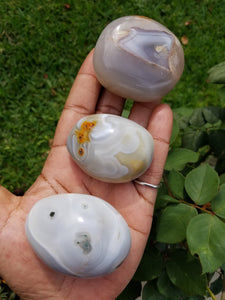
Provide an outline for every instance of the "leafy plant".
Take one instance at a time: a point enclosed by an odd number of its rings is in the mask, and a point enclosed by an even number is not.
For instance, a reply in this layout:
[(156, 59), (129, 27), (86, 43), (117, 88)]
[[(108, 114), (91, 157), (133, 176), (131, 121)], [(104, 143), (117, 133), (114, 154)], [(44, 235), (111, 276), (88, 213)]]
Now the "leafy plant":
[[(132, 288), (140, 282), (145, 283), (142, 293), (142, 300), (163, 299), (204, 299), (204, 296), (210, 296), (215, 299), (215, 295), (221, 291), (224, 278), (225, 248), (225, 116), (225, 108), (213, 107), (192, 109), (180, 108), (174, 111), (174, 122), (168, 157), (166, 162), (164, 174), (159, 191), (155, 207), (154, 218), (151, 232), (145, 252), (136, 274), (127, 289)], [(123, 292), (118, 299), (136, 299), (136, 293), (133, 297), (125, 297)], [(218, 278), (212, 282), (212, 276), (216, 273)]]
[(19, 298), (13, 291), (12, 292), (8, 286), (7, 286), (5, 281), (0, 279), (0, 300), (18, 300)]
[(213, 83), (220, 84), (225, 84), (225, 62), (222, 62), (212, 67), (208, 72), (209, 76), (208, 80)]

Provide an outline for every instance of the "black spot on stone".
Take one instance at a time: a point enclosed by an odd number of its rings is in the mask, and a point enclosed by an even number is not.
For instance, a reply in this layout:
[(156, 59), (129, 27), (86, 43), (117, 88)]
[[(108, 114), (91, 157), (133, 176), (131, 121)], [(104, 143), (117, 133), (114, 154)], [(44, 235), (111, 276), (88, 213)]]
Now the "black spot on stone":
[(52, 219), (55, 215), (55, 212), (53, 211), (51, 211), (49, 215)]

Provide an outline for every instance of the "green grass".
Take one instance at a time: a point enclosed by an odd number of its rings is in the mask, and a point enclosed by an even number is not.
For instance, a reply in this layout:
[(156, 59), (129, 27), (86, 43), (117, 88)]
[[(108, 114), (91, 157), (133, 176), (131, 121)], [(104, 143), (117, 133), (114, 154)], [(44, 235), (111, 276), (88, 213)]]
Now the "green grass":
[[(225, 0), (200, 1), (188, 0), (159, 1), (155, 0), (100, 0), (96, 1), (90, 0), (59, 1), (41, 0), (37, 1), (1, 0), (0, 5), (0, 139), (0, 183), (12, 191), (17, 188), (27, 189), (35, 179), (42, 167), (49, 150), (49, 143), (53, 137), (56, 125), (73, 81), (82, 62), (89, 51), (93, 48), (98, 37), (104, 26), (117, 17), (133, 14), (145, 15), (158, 21), (173, 31), (180, 40), (183, 35), (188, 36), (188, 44), (184, 46), (186, 63), (184, 73), (178, 85), (163, 99), (174, 108), (182, 106), (193, 107), (198, 107), (210, 105), (224, 105), (225, 99), (219, 86), (207, 83), (207, 72), (209, 68), (218, 63), (225, 60), (225, 27), (224, 22)], [(185, 21), (190, 21), (189, 26), (185, 25)]]

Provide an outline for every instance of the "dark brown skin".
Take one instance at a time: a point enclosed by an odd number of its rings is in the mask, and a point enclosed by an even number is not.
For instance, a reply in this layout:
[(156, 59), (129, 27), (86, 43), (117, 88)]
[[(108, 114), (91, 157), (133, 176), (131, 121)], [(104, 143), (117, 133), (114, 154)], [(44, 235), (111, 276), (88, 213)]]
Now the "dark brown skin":
[[(21, 298), (30, 300), (51, 299), (107, 300), (116, 298), (126, 286), (135, 272), (143, 254), (150, 230), (157, 190), (152, 188), (141, 186), (132, 182), (120, 184), (104, 183), (89, 177), (73, 162), (66, 148), (66, 139), (71, 129), (80, 118), (90, 114), (99, 113), (110, 113), (120, 116), (125, 100), (102, 89), (95, 76), (92, 63), (93, 50), (87, 57), (80, 70), (72, 87), (57, 127), (51, 150), (40, 175), (24, 196), (15, 196), (0, 185), (0, 275), (7, 283)], [(34, 203), (42, 198), (59, 193), (81, 193), (97, 196), (109, 202), (120, 212), (127, 222), (130, 228), (132, 239), (131, 251), (123, 264), (114, 273), (95, 279), (82, 279), (66, 276), (51, 269), (42, 263), (33, 252), (26, 238), (24, 226), (26, 217)], [(130, 118), (146, 128), (151, 132), (155, 142), (155, 150), (152, 164), (145, 174), (141, 176), (140, 180), (154, 184), (159, 184), (168, 152), (169, 143), (172, 127), (172, 112), (168, 105), (156, 103), (135, 103), (130, 114)]]

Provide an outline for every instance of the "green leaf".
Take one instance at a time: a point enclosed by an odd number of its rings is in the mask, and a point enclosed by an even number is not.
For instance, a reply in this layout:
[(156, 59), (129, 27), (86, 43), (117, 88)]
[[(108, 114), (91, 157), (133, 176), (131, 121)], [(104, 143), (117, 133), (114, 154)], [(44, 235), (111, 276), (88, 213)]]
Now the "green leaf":
[(185, 179), (183, 175), (179, 172), (175, 170), (171, 170), (168, 177), (168, 184), (169, 188), (174, 196), (177, 198), (182, 198), (185, 196), (183, 195), (184, 189), (184, 183)]
[(196, 151), (203, 146), (208, 142), (208, 136), (206, 132), (204, 131), (190, 129), (189, 127), (185, 129), (182, 139), (182, 146), (191, 150)]
[(216, 215), (225, 219), (225, 184), (223, 184), (220, 189), (218, 193), (214, 199), (213, 199), (211, 203), (211, 207), (213, 211)]
[(187, 116), (182, 116), (178, 115), (176, 116), (175, 114), (174, 118), (175, 117), (178, 123), (180, 130), (183, 130), (189, 126), (189, 117)]
[(169, 254), (169, 259), (166, 266), (167, 273), (172, 283), (188, 295), (190, 296), (199, 295), (204, 295), (206, 290), (207, 283), (207, 279), (206, 275), (202, 273), (201, 265), (197, 259), (190, 255), (186, 251), (180, 250), (175, 250)]
[(178, 243), (182, 241), (186, 238), (186, 229), (189, 222), (193, 217), (197, 215), (197, 210), (194, 208), (185, 204), (180, 203), (182, 204), (175, 205), (171, 205), (165, 208), (158, 220), (157, 227), (156, 240), (160, 242), (167, 243)]
[(160, 197), (160, 201), (164, 201), (166, 204), (169, 203), (176, 203), (176, 204), (180, 203), (179, 200), (176, 199), (171, 196), (167, 195), (161, 195)]
[(225, 130), (219, 129), (217, 130), (213, 130), (215, 131), (210, 132), (209, 137), (209, 145), (211, 146), (213, 151), (217, 157), (221, 155), (225, 150)]
[(152, 282), (147, 282), (144, 287), (143, 289), (142, 300), (168, 300), (170, 299), (161, 294), (159, 292)]
[(222, 84), (224, 84), (225, 82), (225, 62), (222, 62), (212, 67), (208, 72), (209, 75), (208, 80), (213, 83)]
[(194, 169), (190, 172), (188, 174), (185, 179), (185, 188), (187, 192), (190, 197), (196, 204), (201, 205), (202, 205), (209, 202), (214, 198), (217, 193), (219, 186), (219, 177), (216, 171), (211, 167), (207, 164), (204, 164)]
[(171, 136), (170, 141), (170, 145), (172, 145), (176, 139), (179, 133), (179, 126), (177, 120), (174, 119), (173, 122), (173, 127)]
[(117, 300), (134, 300), (141, 295), (141, 293), (142, 287), (141, 282), (136, 281), (132, 280), (130, 282), (123, 291), (116, 299)]
[(185, 116), (189, 118), (190, 118), (190, 117), (193, 113), (193, 108), (191, 108), (184, 106), (179, 106), (181, 107), (175, 108), (173, 109), (175, 116)]
[(221, 185), (225, 183), (225, 173), (224, 173), (220, 175), (220, 183)]
[(208, 123), (213, 124), (218, 122), (220, 118), (221, 108), (219, 107), (204, 107), (203, 110), (203, 114), (205, 119)]
[(165, 208), (169, 203), (173, 203), (177, 204), (181, 202), (180, 201), (174, 198), (173, 197), (166, 194), (158, 196), (157, 195), (157, 199), (155, 205), (155, 210), (157, 210)]
[(163, 259), (160, 252), (153, 248), (149, 250), (147, 248), (143, 256), (141, 261), (135, 274), (134, 277), (135, 280), (144, 281), (151, 280), (157, 278), (161, 272), (163, 265)]
[(181, 170), (184, 168), (186, 164), (191, 162), (193, 163), (198, 161), (199, 155), (193, 151), (188, 149), (182, 148), (178, 148), (171, 151), (168, 156), (167, 159), (165, 166), (165, 170), (170, 171), (173, 169), (180, 171)]
[(200, 127), (204, 125), (206, 123), (203, 115), (203, 109), (201, 108), (196, 108), (191, 116), (189, 120), (189, 123), (194, 126), (199, 128)]
[(213, 272), (222, 265), (225, 261), (225, 239), (223, 238), (225, 235), (225, 225), (219, 218), (214, 215), (204, 213), (192, 218), (187, 228), (187, 240), (190, 251), (193, 255), (198, 254), (203, 268), (203, 272)]
[(168, 190), (166, 184), (163, 182), (162, 182), (158, 191), (155, 205), (155, 210), (157, 210), (163, 208), (167, 205), (167, 201), (162, 198), (165, 196), (167, 196), (168, 192)]
[(160, 276), (157, 281), (157, 286), (160, 293), (165, 296), (172, 300), (177, 300), (184, 299), (186, 295), (171, 282), (166, 272), (163, 272)]
[[(202, 147), (198, 149), (198, 151), (200, 158), (206, 159), (205, 158), (210, 152), (210, 146), (209, 145), (206, 145), (202, 146)], [(210, 157), (209, 155), (208, 158)]]

